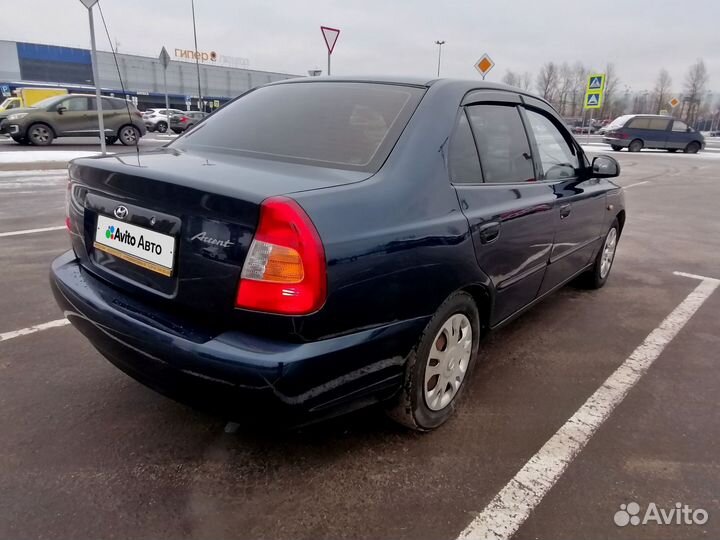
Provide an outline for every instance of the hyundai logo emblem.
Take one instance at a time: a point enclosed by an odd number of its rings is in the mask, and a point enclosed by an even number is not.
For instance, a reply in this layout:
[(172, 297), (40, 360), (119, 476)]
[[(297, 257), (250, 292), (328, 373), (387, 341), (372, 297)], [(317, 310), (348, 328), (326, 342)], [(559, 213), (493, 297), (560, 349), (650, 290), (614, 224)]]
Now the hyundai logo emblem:
[(129, 212), (127, 208), (122, 205), (120, 205), (115, 208), (114, 213), (115, 217), (122, 220), (122, 219), (126, 218)]

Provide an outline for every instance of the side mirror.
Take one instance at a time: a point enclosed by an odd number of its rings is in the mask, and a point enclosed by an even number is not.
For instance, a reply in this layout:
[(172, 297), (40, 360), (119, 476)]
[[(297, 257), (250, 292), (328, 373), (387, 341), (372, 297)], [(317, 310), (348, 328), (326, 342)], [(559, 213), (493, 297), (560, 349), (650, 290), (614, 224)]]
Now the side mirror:
[(62, 115), (67, 109), (68, 108), (62, 105), (59, 105), (56, 109), (57, 113)]
[(605, 155), (595, 156), (592, 162), (592, 171), (591, 176), (595, 178), (610, 178), (619, 176), (620, 172), (620, 165), (615, 158)]

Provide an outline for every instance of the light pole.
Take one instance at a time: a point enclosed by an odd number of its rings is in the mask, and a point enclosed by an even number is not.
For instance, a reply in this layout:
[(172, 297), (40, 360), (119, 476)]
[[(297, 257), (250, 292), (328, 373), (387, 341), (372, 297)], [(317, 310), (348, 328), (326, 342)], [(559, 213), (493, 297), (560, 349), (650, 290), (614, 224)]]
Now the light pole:
[(197, 39), (196, 26), (194, 4), (194, 0), (191, 0), (192, 15), (193, 27), (195, 54), (196, 66), (197, 72), (198, 94), (198, 110), (204, 111), (203, 101), (202, 97), (200, 72), (199, 63), (198, 52)]
[(434, 44), (438, 45), (438, 59), (437, 72), (437, 76), (440, 77), (441, 56), (442, 45), (444, 45), (446, 41), (442, 40), (438, 40), (434, 42), (436, 43)]
[(96, 47), (94, 27), (94, 21), (92, 8), (99, 0), (79, 0), (88, 9), (90, 35), (91, 41), (91, 58), (93, 78), (95, 86), (96, 100), (96, 104), (98, 116), (98, 120), (101, 154), (106, 155), (106, 145), (103, 113), (101, 97), (100, 84), (98, 72)]

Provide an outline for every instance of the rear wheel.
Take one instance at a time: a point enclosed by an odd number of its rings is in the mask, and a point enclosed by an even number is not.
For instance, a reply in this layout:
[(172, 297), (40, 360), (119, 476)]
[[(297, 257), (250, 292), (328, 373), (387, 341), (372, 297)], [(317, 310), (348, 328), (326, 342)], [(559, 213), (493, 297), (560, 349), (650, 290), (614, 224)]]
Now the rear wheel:
[(467, 293), (459, 292), (453, 294), (442, 304), (426, 327), (418, 343), (408, 357), (402, 389), (396, 401), (388, 411), (389, 417), (416, 431), (427, 431), (439, 427), (452, 415), (463, 392), (476, 361), (480, 334), (480, 327), (478, 309), (472, 297)]
[(177, 134), (183, 133), (182, 132), (182, 130), (176, 128), (172, 128), (172, 131)]
[(168, 124), (167, 123), (163, 121), (159, 121), (155, 126), (156, 130), (160, 133), (166, 133), (168, 128)]
[(612, 150), (617, 151), (621, 151), (622, 149), (622, 147), (617, 145), (611, 145)]
[(27, 136), (31, 143), (38, 146), (46, 146), (51, 144), (54, 138), (54, 134), (51, 128), (45, 124), (34, 124), (28, 129)]
[(619, 222), (615, 218), (603, 242), (601, 249), (596, 257), (594, 265), (587, 273), (582, 276), (584, 283), (588, 288), (594, 289), (598, 289), (604, 286), (609, 276), (613, 264), (620, 233)]
[(118, 134), (120, 140), (123, 145), (129, 146), (133, 146), (137, 145), (139, 140), (140, 136), (139, 130), (133, 126), (127, 125), (121, 128)]
[(690, 143), (689, 143), (685, 149), (685, 153), (693, 154), (697, 153), (700, 149), (700, 145), (698, 142), (694, 141)]
[(638, 152), (642, 149), (644, 145), (643, 141), (639, 139), (634, 139), (630, 144), (628, 148), (629, 152)]

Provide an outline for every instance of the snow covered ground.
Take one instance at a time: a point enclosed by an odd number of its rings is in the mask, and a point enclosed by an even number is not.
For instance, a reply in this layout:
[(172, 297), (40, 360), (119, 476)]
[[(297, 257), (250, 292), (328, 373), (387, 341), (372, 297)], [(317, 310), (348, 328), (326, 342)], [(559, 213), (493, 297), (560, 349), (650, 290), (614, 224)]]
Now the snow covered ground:
[(17, 151), (10, 151), (0, 152), (0, 164), (7, 164), (40, 162), (44, 163), (51, 162), (67, 162), (75, 158), (92, 156), (100, 154), (96, 151), (56, 150), (49, 150), (45, 151), (39, 150), (19, 150)]

